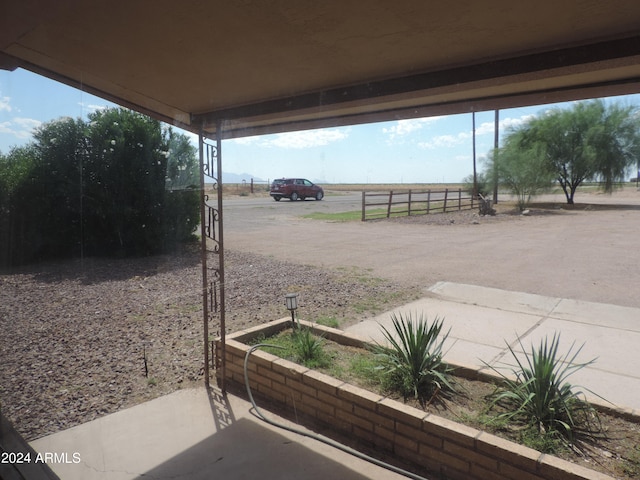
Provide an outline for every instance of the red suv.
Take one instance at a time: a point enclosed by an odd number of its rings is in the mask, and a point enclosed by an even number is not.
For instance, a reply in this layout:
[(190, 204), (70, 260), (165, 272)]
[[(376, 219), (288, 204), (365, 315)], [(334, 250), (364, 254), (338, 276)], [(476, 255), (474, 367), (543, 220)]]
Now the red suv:
[(316, 200), (322, 200), (324, 193), (323, 188), (306, 179), (294, 178), (275, 179), (271, 186), (270, 194), (274, 199), (275, 201), (279, 201), (283, 198), (288, 198), (292, 201), (300, 200), (304, 200), (307, 198), (313, 198)]

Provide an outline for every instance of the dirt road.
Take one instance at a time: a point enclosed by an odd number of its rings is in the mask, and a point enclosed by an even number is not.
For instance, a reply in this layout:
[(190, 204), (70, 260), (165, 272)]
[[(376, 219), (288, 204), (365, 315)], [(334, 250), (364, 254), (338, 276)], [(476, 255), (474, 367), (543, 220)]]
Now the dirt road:
[(327, 197), (323, 202), (274, 202), (268, 198), (240, 198), (227, 201), (225, 215), (225, 240), (227, 249), (248, 251), (299, 263), (331, 268), (357, 267), (369, 270), (373, 275), (424, 287), (439, 281), (452, 281), (573, 299), (640, 307), (640, 193), (632, 187), (611, 196), (593, 193), (576, 196), (576, 205), (569, 209), (560, 195), (538, 198), (529, 215), (503, 214), (494, 217), (448, 216), (446, 221), (430, 223), (417, 217), (398, 221), (352, 222), (329, 222), (301, 218), (304, 214), (316, 211), (347, 211), (359, 208), (359, 196)]

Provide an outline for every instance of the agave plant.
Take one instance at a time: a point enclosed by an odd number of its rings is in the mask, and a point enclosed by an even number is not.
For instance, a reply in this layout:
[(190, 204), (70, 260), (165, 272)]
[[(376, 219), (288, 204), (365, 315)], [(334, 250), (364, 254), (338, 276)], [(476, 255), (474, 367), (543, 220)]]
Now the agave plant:
[(386, 374), (391, 388), (398, 389), (406, 397), (411, 394), (416, 398), (423, 399), (427, 396), (433, 396), (440, 391), (447, 392), (455, 391), (450, 374), (451, 370), (447, 363), (443, 361), (443, 346), (450, 332), (441, 336), (443, 321), (437, 317), (430, 326), (422, 314), (415, 323), (410, 313), (406, 319), (400, 314), (392, 314), (393, 332), (382, 325), (382, 331), (388, 345), (378, 343), (372, 347), (377, 356), (380, 369)]
[[(507, 375), (488, 365), (502, 377), (503, 383), (493, 396), (492, 406), (499, 404), (508, 409), (497, 418), (525, 423), (539, 432), (552, 435), (558, 433), (571, 443), (575, 441), (578, 435), (592, 435), (601, 430), (596, 412), (586, 400), (582, 390), (568, 382), (568, 378), (577, 371), (595, 362), (595, 358), (587, 362), (577, 364), (576, 359), (585, 344), (574, 351), (575, 341), (563, 357), (558, 354), (560, 334), (554, 334), (550, 342), (545, 336), (536, 350), (532, 344), (530, 355), (526, 355), (526, 361), (521, 361), (508, 344), (508, 348), (516, 362), (511, 371), (512, 377)], [(520, 339), (517, 340), (525, 352)]]

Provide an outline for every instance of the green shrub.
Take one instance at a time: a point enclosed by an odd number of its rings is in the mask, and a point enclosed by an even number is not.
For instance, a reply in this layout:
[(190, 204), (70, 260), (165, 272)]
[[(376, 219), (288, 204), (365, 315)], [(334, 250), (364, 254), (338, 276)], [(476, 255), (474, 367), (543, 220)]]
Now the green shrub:
[(298, 361), (308, 367), (312, 367), (322, 365), (325, 356), (324, 353), (322, 338), (314, 334), (311, 328), (299, 328), (294, 329), (291, 335), (293, 343), (293, 350)]
[(129, 256), (150, 255), (175, 250), (181, 243), (192, 239), (200, 220), (199, 165), (195, 148), (186, 136), (164, 127), (157, 121), (126, 109), (112, 108), (90, 114), (88, 120), (64, 118), (44, 124), (34, 131), (34, 140), (24, 147), (12, 149), (8, 155), (0, 155), (0, 258), (0, 267), (9, 267), (51, 258), (66, 258), (76, 256)]
[(405, 398), (411, 395), (418, 399), (423, 400), (431, 398), (440, 392), (449, 393), (454, 391), (453, 383), (450, 374), (451, 370), (447, 364), (442, 360), (444, 343), (448, 336), (449, 332), (440, 337), (443, 321), (437, 318), (429, 326), (422, 314), (415, 323), (410, 314), (406, 319), (401, 315), (392, 314), (393, 333), (385, 327), (381, 326), (384, 336), (389, 345), (376, 344), (373, 348), (379, 364), (379, 368), (384, 374), (383, 382), (389, 388), (400, 392)]
[(515, 379), (500, 372), (495, 368), (487, 365), (502, 376), (503, 385), (497, 389), (493, 396), (491, 406), (501, 405), (506, 410), (497, 417), (532, 427), (541, 434), (554, 436), (555, 431), (572, 444), (578, 439), (593, 438), (595, 434), (602, 432), (597, 414), (593, 408), (585, 399), (582, 390), (575, 391), (573, 385), (566, 380), (575, 372), (593, 363), (596, 359), (583, 363), (574, 362), (583, 347), (578, 348), (573, 355), (574, 343), (564, 356), (559, 356), (558, 351), (560, 335), (555, 333), (550, 343), (546, 337), (535, 350), (532, 344), (530, 355), (526, 355), (526, 362), (520, 360), (509, 345), (508, 348), (517, 363), (511, 371)]

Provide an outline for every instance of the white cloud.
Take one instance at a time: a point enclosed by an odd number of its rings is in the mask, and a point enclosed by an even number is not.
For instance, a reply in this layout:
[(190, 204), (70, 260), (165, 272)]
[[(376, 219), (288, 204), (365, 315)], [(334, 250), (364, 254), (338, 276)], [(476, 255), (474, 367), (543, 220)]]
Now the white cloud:
[(533, 114), (527, 114), (529, 115), (524, 115), (520, 117), (514, 118), (509, 117), (504, 119), (499, 120), (501, 132), (505, 131), (511, 128), (516, 128), (520, 126), (537, 117), (537, 115)]
[(16, 123), (16, 124), (22, 128), (23, 128), (33, 129), (38, 127), (43, 123), (40, 121), (35, 119), (27, 118), (23, 118), (17, 117), (12, 120)]
[(0, 95), (0, 111), (5, 111), (9, 112), (13, 110), (10, 104), (10, 97), (1, 97)]
[[(424, 149), (451, 148), (471, 141), (473, 137), (473, 130), (465, 132), (461, 132), (455, 135), (442, 135), (433, 137), (431, 140), (418, 143), (419, 147)], [(499, 121), (499, 127), (501, 135), (509, 129), (517, 127), (536, 117), (536, 115), (524, 115), (517, 118), (504, 118)], [(476, 126), (476, 137), (484, 135), (494, 134), (495, 126), (495, 122), (484, 122)]]
[(493, 134), (495, 129), (495, 122), (484, 122), (478, 126), (476, 126), (476, 136), (489, 134)]
[(290, 132), (262, 137), (252, 137), (242, 138), (231, 140), (235, 143), (242, 145), (255, 145), (260, 147), (273, 148), (271, 147), (290, 149), (303, 149), (327, 145), (331, 143), (346, 139), (349, 135), (349, 129), (339, 129), (330, 129)]
[(0, 123), (0, 133), (12, 135), (20, 139), (28, 139), (32, 134), (34, 129), (40, 126), (43, 123), (35, 119), (16, 117), (9, 121)]
[(443, 135), (434, 137), (429, 141), (425, 142), (421, 142), (417, 145), (421, 148), (429, 149), (442, 148), (449, 148), (454, 147), (468, 141), (472, 136), (471, 132), (461, 132), (456, 135)]
[(81, 109), (85, 110), (90, 113), (107, 109), (108, 107), (107, 105), (87, 104), (86, 104), (82, 102), (78, 102), (78, 104), (83, 108)]
[(400, 137), (403, 137), (411, 133), (422, 129), (426, 125), (436, 121), (443, 117), (434, 116), (432, 117), (413, 119), (408, 119), (398, 120), (395, 124), (388, 128), (383, 128), (383, 133), (388, 136), (387, 142), (392, 143)]
[(9, 122), (0, 122), (0, 133), (12, 133), (13, 131), (11, 128), (11, 123)]

